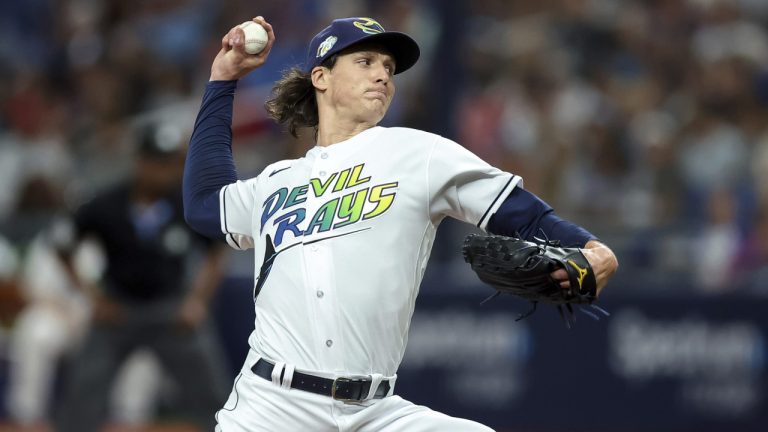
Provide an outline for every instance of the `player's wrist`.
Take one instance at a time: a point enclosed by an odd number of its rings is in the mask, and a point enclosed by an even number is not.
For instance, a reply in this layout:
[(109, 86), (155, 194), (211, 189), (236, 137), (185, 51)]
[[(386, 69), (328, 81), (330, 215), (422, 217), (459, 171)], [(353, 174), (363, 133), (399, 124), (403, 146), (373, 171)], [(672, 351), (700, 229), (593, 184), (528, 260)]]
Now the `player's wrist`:
[(208, 86), (211, 87), (226, 87), (234, 83), (235, 84), (239, 82), (239, 80), (235, 79), (226, 79), (214, 78), (212, 74), (209, 78)]
[(603, 247), (607, 247), (605, 245), (598, 240), (594, 239), (593, 239), (586, 242), (582, 249), (591, 249)]
[(236, 81), (244, 75), (244, 73), (237, 73), (237, 72), (224, 69), (212, 68), (211, 73), (209, 80), (211, 82), (227, 82)]

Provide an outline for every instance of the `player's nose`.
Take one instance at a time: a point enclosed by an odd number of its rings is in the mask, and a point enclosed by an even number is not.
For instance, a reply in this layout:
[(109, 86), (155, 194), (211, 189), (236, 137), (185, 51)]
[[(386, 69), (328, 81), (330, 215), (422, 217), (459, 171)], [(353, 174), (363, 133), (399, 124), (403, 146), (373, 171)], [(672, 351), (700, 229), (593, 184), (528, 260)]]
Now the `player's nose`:
[(377, 62), (372, 69), (373, 69), (373, 73), (375, 82), (384, 84), (388, 83), (391, 77), (390, 72), (387, 66), (381, 62)]

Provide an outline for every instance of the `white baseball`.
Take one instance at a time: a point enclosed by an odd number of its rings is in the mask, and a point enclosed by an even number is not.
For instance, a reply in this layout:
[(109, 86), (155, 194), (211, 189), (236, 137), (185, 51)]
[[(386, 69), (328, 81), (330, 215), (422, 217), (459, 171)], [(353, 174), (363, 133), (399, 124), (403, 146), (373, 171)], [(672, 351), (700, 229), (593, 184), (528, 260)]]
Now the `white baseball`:
[(267, 44), (268, 38), (266, 30), (259, 24), (252, 21), (247, 21), (238, 26), (244, 31), (245, 37), (245, 52), (249, 54), (257, 54), (261, 52)]

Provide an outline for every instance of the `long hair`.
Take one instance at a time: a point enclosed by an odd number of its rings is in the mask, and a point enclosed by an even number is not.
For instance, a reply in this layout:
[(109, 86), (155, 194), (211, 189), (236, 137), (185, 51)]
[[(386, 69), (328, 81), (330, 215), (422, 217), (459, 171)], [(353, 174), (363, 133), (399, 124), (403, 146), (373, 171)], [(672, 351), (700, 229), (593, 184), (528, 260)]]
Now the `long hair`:
[[(310, 73), (302, 71), (299, 67), (293, 67), (285, 72), (273, 87), (271, 96), (265, 103), (265, 107), (270, 117), (279, 123), (286, 125), (292, 136), (298, 138), (298, 130), (303, 127), (309, 127), (314, 128), (316, 136), (319, 118), (316, 96)], [(322, 63), (322, 66), (332, 69), (337, 59), (337, 55), (333, 55)]]

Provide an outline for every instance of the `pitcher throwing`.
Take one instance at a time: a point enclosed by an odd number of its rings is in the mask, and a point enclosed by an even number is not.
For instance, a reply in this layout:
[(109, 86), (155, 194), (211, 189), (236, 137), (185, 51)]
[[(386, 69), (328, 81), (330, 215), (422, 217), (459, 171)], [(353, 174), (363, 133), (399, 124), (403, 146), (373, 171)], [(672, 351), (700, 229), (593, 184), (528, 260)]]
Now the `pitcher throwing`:
[[(274, 29), (261, 17), (256, 18), (270, 36), (265, 49), (256, 56), (245, 53), (243, 31), (235, 26), (222, 38), (222, 48), (215, 60), (191, 140), (184, 177), (185, 213), (189, 225), (210, 237), (223, 238), (236, 250), (255, 249), (255, 328), (249, 339), (250, 350), (226, 404), (216, 414), (219, 431), (486, 431), (490, 429), (473, 421), (452, 417), (409, 402), (393, 394), (399, 365), (405, 350), (415, 301), (439, 222), (448, 215), (495, 234), (519, 233), (524, 239), (543, 231), (548, 237), (581, 249), (595, 272), (598, 293), (618, 266), (614, 254), (589, 232), (554, 215), (550, 206), (523, 189), (520, 177), (492, 167), (455, 142), (424, 131), (378, 127), (395, 94), (395, 76), (413, 66), (419, 58), (419, 45), (404, 33), (388, 32), (372, 18), (337, 19), (310, 41), (306, 63), (290, 70), (275, 86), (266, 110), (295, 136), (302, 127), (314, 131), (316, 143), (302, 158), (274, 163), (256, 177), (238, 182), (231, 153), (231, 118), (237, 80), (264, 64), (275, 41)], [(562, 269), (552, 274), (567, 289), (569, 279)]]

